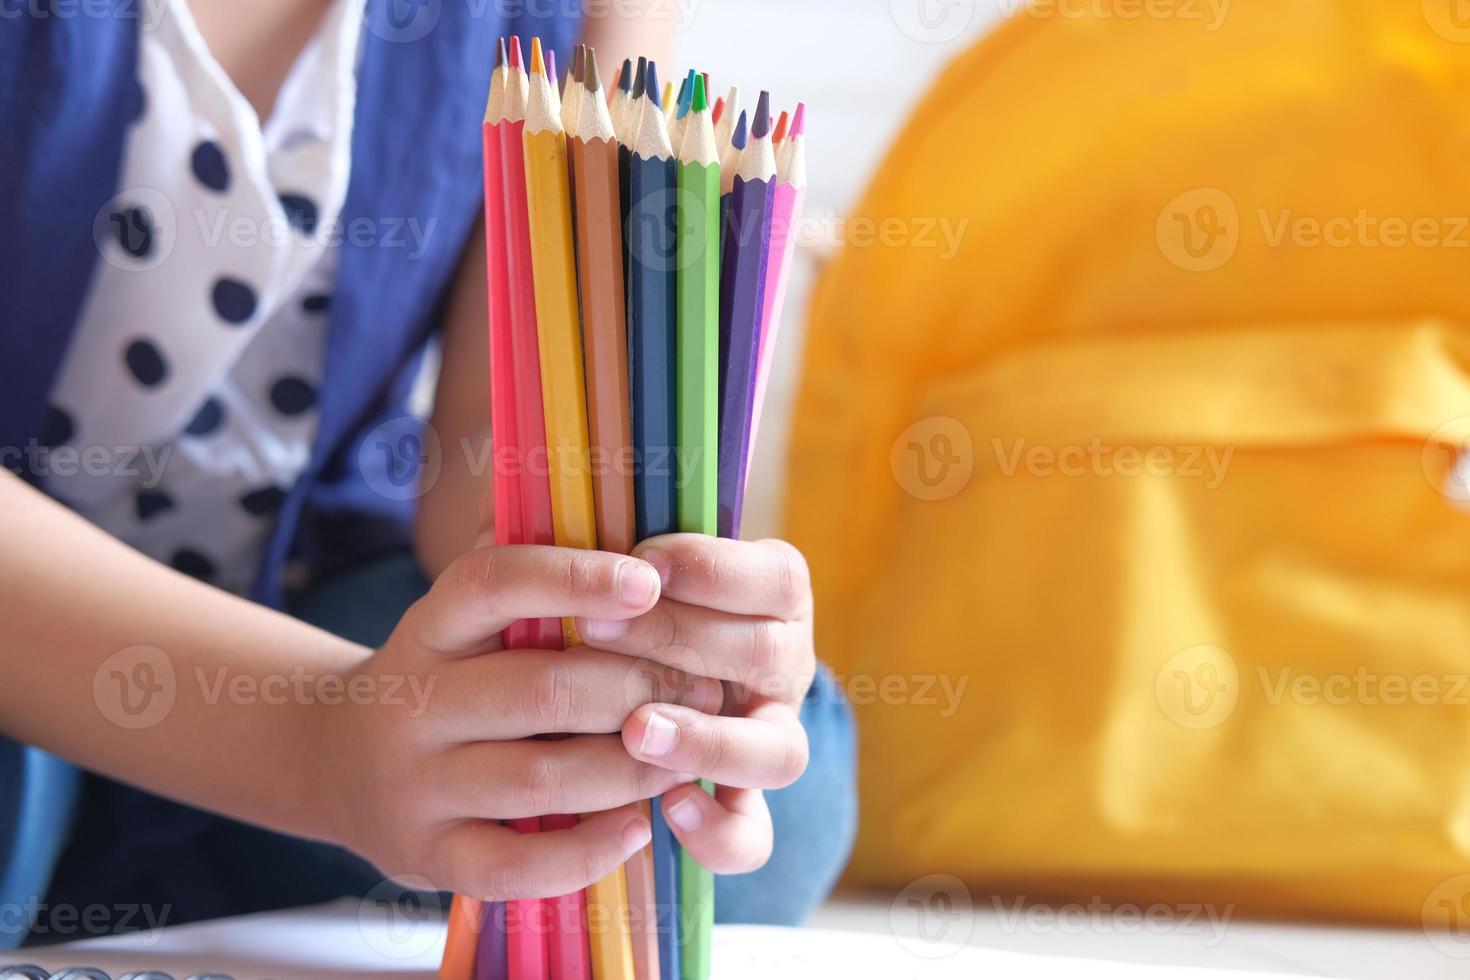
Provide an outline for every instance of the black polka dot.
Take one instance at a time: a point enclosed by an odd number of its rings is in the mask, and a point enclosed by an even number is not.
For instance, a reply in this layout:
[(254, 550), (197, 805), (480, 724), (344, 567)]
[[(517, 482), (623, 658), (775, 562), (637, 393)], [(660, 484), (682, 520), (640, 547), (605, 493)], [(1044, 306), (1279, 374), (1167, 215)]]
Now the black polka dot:
[(292, 416), (300, 415), (313, 407), (316, 402), (316, 391), (310, 383), (298, 377), (285, 377), (275, 382), (270, 388), (270, 400), (275, 409), (283, 415)]
[(186, 434), (197, 437), (206, 436), (216, 432), (222, 425), (224, 418), (224, 410), (220, 402), (215, 397), (209, 397), (201, 407), (187, 426), (185, 430)]
[(286, 492), (278, 486), (269, 486), (246, 493), (240, 497), (239, 502), (242, 508), (248, 513), (254, 516), (266, 516), (271, 515), (279, 511), (286, 498)]
[(238, 325), (246, 322), (253, 316), (257, 305), (257, 298), (254, 290), (246, 284), (238, 280), (226, 277), (216, 281), (212, 293), (212, 300), (216, 313), (228, 323)]
[(282, 194), (279, 199), (292, 226), (307, 235), (313, 235), (319, 222), (319, 210), (315, 202), (305, 196), (288, 194)]
[(224, 153), (219, 144), (213, 141), (203, 141), (197, 145), (192, 157), (192, 167), (195, 177), (206, 187), (214, 191), (222, 193), (228, 189), (230, 182), (229, 167)]
[(185, 574), (204, 581), (211, 581), (216, 573), (216, 568), (213, 562), (199, 551), (188, 548), (183, 548), (175, 552), (171, 561), (172, 567)]
[(138, 493), (135, 500), (135, 507), (137, 516), (140, 521), (146, 521), (160, 513), (175, 508), (175, 503), (172, 497), (166, 493), (156, 490), (145, 490)]
[(43, 426), (41, 440), (46, 447), (51, 448), (65, 444), (71, 440), (75, 430), (73, 420), (67, 412), (55, 406), (49, 406)]
[(311, 314), (318, 314), (328, 312), (331, 304), (331, 296), (326, 294), (316, 294), (303, 298), (302, 307), (305, 312)]
[(167, 377), (169, 370), (166, 360), (156, 345), (147, 340), (139, 339), (129, 344), (125, 352), (125, 362), (133, 377), (145, 387), (154, 387), (162, 383)]
[(116, 240), (123, 251), (134, 258), (144, 258), (152, 252), (155, 238), (154, 223), (148, 208), (139, 206), (115, 212), (111, 215), (111, 223)]

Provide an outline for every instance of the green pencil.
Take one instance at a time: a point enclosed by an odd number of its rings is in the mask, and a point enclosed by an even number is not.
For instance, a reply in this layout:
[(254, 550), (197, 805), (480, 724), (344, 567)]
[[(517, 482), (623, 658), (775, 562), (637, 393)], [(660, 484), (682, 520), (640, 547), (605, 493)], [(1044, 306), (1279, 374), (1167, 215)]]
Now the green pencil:
[(720, 247), (720, 172), (719, 155), (703, 77), (696, 74), (685, 134), (678, 153), (677, 326), (677, 426), (678, 520), (682, 532), (717, 534), (718, 466)]

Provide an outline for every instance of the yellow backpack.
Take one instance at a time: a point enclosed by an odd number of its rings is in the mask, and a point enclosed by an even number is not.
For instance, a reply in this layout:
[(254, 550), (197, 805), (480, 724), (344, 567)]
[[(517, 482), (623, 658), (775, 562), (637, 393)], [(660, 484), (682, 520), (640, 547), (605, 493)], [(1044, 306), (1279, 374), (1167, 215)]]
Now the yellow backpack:
[(861, 724), (862, 829), (850, 879), (895, 887), (938, 871), (994, 891), (1232, 903), (1242, 912), (1413, 922), (1444, 921), (1469, 905), (1470, 773), (1470, 514), (1454, 463), (1470, 429), (1470, 29), (1451, 17), (1454, 0), (1246, 0), (1211, 23), (1212, 4), (1088, 4), (1088, 17), (1061, 16), (1053, 3), (1020, 13), (947, 69), (902, 136), (851, 220), (887, 234), (853, 237), (824, 274), (814, 305), (791, 457), (790, 536), (809, 555), (817, 585), (819, 650), (847, 684)]

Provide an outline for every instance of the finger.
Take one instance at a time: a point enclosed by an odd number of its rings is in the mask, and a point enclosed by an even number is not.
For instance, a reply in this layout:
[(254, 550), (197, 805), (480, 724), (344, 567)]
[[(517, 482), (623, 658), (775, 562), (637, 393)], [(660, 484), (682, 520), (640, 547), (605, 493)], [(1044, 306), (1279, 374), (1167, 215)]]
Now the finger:
[(577, 626), (584, 640), (598, 648), (662, 663), (695, 675), (737, 682), (773, 699), (795, 703), (803, 697), (816, 667), (807, 622), (739, 615), (666, 599), (644, 614), (632, 619), (578, 619)]
[(806, 561), (797, 548), (781, 540), (746, 542), (693, 534), (673, 534), (650, 539), (634, 549), (634, 555), (655, 566), (663, 583), (663, 594), (672, 599), (740, 615), (767, 616), (788, 620), (809, 618), (811, 610), (810, 576)]
[(717, 787), (715, 796), (711, 796), (696, 783), (665, 794), (663, 801), (663, 814), (678, 841), (697, 863), (715, 874), (742, 874), (758, 869), (769, 859), (773, 844), (772, 820), (763, 793), (757, 790)]
[(491, 902), (567, 895), (603, 879), (651, 840), (650, 822), (631, 806), (592, 815), (567, 829), (524, 834), (484, 821), (466, 821), (447, 832), (442, 841), (441, 858), (445, 871), (436, 878), (457, 892)]
[(657, 573), (641, 560), (600, 552), (536, 546), (503, 546), (476, 549), (452, 563), (434, 584), (429, 593), (410, 608), (407, 618), (419, 645), (437, 652), (454, 654), (482, 650), (486, 644), (515, 620), (568, 616), (585, 616), (613, 619), (637, 615), (652, 607), (659, 595)]
[(632, 712), (646, 703), (669, 702), (707, 713), (719, 713), (723, 700), (723, 686), (716, 680), (687, 673), (675, 667), (584, 647), (566, 651), (513, 650), (457, 661), (445, 667), (442, 681), (425, 698), (430, 733), (448, 742), (515, 740), (541, 734), (606, 734), (618, 732)]
[(673, 705), (647, 705), (635, 711), (622, 731), (622, 743), (634, 758), (678, 772), (687, 772), (723, 785), (743, 788), (776, 789), (791, 785), (805, 770), (810, 753), (806, 733), (795, 712), (783, 704), (763, 704), (745, 718), (714, 717)]
[(576, 813), (605, 810), (649, 799), (693, 778), (630, 757), (616, 735), (585, 735), (561, 740), (473, 743), (450, 750), (445, 761), (445, 777), (439, 784), (438, 797), (430, 802), (435, 811), (454, 819), (472, 818), (508, 820), (547, 814)]

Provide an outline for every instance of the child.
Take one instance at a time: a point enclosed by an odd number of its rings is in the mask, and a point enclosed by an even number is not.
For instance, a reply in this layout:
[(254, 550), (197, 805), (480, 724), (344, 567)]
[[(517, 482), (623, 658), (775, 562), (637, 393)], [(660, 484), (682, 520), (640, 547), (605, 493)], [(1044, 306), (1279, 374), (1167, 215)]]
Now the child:
[[(844, 860), (852, 828), (851, 722), (814, 663), (806, 565), (790, 545), (672, 536), (645, 543), (633, 557), (545, 548), (495, 548), (475, 509), (488, 478), (459, 447), (483, 444), (488, 425), (478, 127), (496, 35), (537, 33), (565, 53), (581, 19), (542, 5), (510, 18), (498, 6), (370, 0), (112, 0), (69, 14), (42, 3), (0, 19), (0, 243), (0, 352), (8, 369), (0, 429), (9, 474), (0, 479), (0, 597), (8, 627), (0, 664), (0, 902), (29, 909), (138, 903), (168, 910), (169, 923), (364, 892), (386, 874), (419, 874), (438, 887), (493, 900), (565, 893), (598, 879), (650, 840), (635, 803), (659, 794), (674, 834), (702, 864), (727, 875), (759, 868), (772, 852), (772, 816), (760, 791), (795, 783), (813, 754), (813, 772), (775, 808), (787, 855), (759, 875), (720, 886), (726, 916), (792, 921), (827, 890)], [(586, 646), (568, 652), (500, 651), (498, 632), (525, 617), (577, 617)], [(636, 48), (663, 55), (668, 33), (600, 11), (584, 36), (617, 61)], [(431, 427), (422, 429), (404, 408), (434, 326), (444, 350)], [(551, 812), (597, 814), (568, 830), (520, 837), (496, 821)], [(27, 929), (6, 921), (0, 944), (19, 942)], [(714, 798), (690, 784), (699, 776), (722, 786)]]

